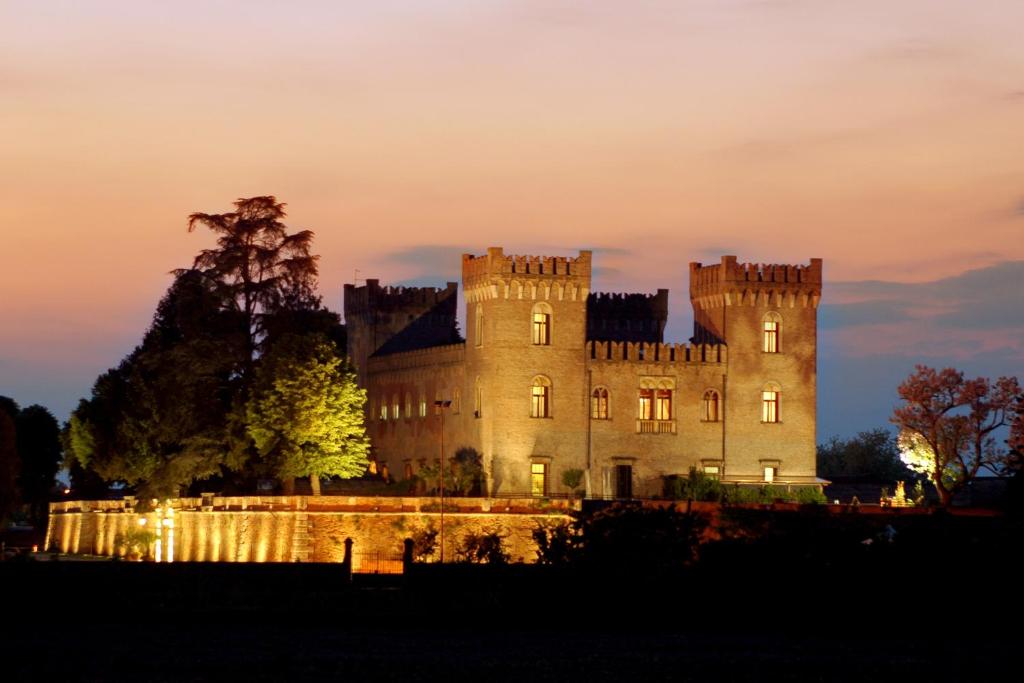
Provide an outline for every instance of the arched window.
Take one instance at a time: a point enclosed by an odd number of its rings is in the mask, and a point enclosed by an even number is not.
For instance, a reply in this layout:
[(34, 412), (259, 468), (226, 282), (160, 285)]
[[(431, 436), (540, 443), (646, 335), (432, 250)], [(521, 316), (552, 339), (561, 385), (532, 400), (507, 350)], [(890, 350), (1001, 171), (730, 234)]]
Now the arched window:
[(764, 316), (763, 323), (763, 351), (766, 353), (778, 353), (780, 350), (780, 344), (781, 326), (782, 320), (780, 315), (776, 312), (769, 312)]
[(476, 346), (482, 346), (483, 322), (483, 312), (482, 303), (477, 303), (475, 309), (474, 340)]
[(427, 402), (425, 394), (421, 393), (420, 395), (419, 410), (419, 417), (424, 419), (427, 415)]
[(550, 416), (551, 382), (547, 377), (542, 376), (538, 376), (534, 378), (531, 389), (531, 417), (538, 418), (546, 418)]
[(482, 388), (480, 380), (478, 376), (475, 381), (474, 392), (474, 416), (478, 418), (482, 416)]
[(412, 396), (410, 392), (405, 393), (405, 415), (406, 419), (410, 419), (413, 417), (412, 406)]
[(702, 421), (709, 422), (717, 422), (720, 418), (720, 408), (719, 395), (717, 391), (710, 389), (704, 393), (702, 403)]
[(591, 397), (591, 419), (609, 419), (609, 391), (604, 387), (598, 387), (593, 390)]
[(551, 341), (551, 330), (552, 310), (549, 304), (543, 302), (539, 302), (533, 306), (532, 313), (532, 343), (535, 345), (550, 345)]
[(388, 407), (386, 397), (385, 399), (381, 399), (379, 407), (379, 419), (382, 421), (388, 421)]
[(777, 383), (771, 382), (764, 385), (762, 392), (762, 414), (761, 421), (764, 423), (776, 423), (780, 422), (780, 398), (781, 388)]
[(394, 394), (392, 398), (392, 413), (393, 419), (399, 419), (401, 416), (399, 397), (397, 394)]

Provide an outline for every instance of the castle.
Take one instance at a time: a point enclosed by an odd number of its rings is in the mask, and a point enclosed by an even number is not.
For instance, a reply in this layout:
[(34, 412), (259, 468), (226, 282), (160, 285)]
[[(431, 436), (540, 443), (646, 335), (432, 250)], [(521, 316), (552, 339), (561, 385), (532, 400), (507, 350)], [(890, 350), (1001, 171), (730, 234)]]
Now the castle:
[(739, 263), (734, 255), (713, 264), (689, 263), (689, 282), (695, 334), (688, 345), (663, 342), (668, 310), (668, 289), (652, 294), (604, 294), (591, 292), (592, 253), (584, 250), (575, 258), (506, 255), (499, 246), (480, 256), (462, 255), (467, 338), (462, 340), (456, 324), (458, 284), (450, 281), (445, 288), (391, 288), (369, 278), (363, 286), (345, 285), (344, 300), (349, 355), (368, 394), (367, 423), (377, 469), (396, 479), (409, 479), (423, 467), (466, 447), (482, 454), (488, 495), (546, 497), (570, 492), (561, 479), (565, 470), (581, 470), (588, 497), (627, 498), (660, 495), (665, 475), (685, 475), (692, 468), (733, 484), (821, 485), (815, 474), (817, 308), (822, 288), (822, 259), (798, 266)]

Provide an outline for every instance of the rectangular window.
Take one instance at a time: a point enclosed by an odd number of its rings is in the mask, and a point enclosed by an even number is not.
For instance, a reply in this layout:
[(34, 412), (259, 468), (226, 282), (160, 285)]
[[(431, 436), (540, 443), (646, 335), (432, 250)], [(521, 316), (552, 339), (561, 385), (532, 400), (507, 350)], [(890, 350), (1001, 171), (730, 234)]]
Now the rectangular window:
[(413, 468), (411, 462), (404, 462), (403, 474), (404, 478), (406, 480), (412, 479), (413, 475)]
[(388, 406), (386, 402), (382, 401), (379, 408), (379, 419), (383, 421), (388, 421)]
[(538, 312), (533, 314), (533, 326), (532, 343), (535, 345), (550, 345), (550, 315), (545, 313)]
[(538, 463), (536, 462), (531, 464), (531, 495), (538, 497), (542, 497), (546, 495), (547, 488), (546, 484), (547, 476), (547, 467), (546, 463)]
[(475, 309), (474, 342), (477, 347), (482, 346), (483, 316), (482, 304), (478, 303)]
[(763, 391), (762, 406), (762, 422), (769, 423), (775, 423), (779, 422), (779, 392), (770, 390)]
[(419, 417), (424, 419), (427, 415), (427, 402), (425, 398), (421, 396), (419, 407)]
[(715, 465), (704, 465), (704, 474), (716, 476), (720, 474), (720, 470), (719, 466)]
[(549, 387), (541, 385), (534, 385), (532, 388), (531, 405), (531, 417), (540, 418), (544, 418), (549, 417)]
[(650, 389), (640, 389), (639, 395), (638, 416), (640, 420), (652, 420), (654, 413), (654, 390)]
[(769, 483), (774, 482), (777, 474), (777, 468), (773, 466), (765, 466), (764, 469), (764, 482)]
[(778, 353), (778, 343), (779, 323), (775, 321), (764, 321), (764, 342), (763, 351), (767, 353)]
[(672, 391), (668, 389), (660, 389), (656, 391), (655, 402), (655, 419), (660, 420), (672, 420)]

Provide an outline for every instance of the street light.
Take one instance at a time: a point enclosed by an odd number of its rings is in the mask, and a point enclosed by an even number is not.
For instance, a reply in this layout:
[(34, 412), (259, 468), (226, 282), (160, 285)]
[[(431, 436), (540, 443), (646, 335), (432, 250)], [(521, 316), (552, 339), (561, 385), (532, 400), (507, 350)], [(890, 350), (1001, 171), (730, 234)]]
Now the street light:
[(439, 483), (440, 505), (439, 531), (440, 541), (440, 562), (443, 563), (444, 559), (444, 410), (451, 406), (451, 400), (434, 400), (435, 412), (440, 416), (440, 452)]

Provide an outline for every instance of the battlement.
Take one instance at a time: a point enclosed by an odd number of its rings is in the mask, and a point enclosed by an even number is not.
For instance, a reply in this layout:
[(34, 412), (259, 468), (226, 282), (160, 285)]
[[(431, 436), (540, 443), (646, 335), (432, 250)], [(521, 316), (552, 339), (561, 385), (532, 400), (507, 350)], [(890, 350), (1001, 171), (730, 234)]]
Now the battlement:
[(591, 275), (591, 250), (581, 250), (578, 257), (559, 257), (516, 255), (505, 255), (502, 247), (489, 247), (486, 255), (478, 256), (463, 253), (463, 281), (465, 287), (488, 283), (491, 277), (529, 276), (538, 277), (573, 277), (589, 279)]
[(727, 346), (719, 344), (687, 344), (604, 341), (588, 341), (586, 347), (586, 357), (592, 361), (694, 364), (698, 363), (725, 364), (727, 360)]
[(773, 285), (811, 285), (816, 289), (820, 288), (822, 281), (822, 258), (812, 258), (809, 265), (739, 263), (734, 255), (722, 256), (720, 263), (706, 266), (698, 262), (690, 262), (690, 290), (691, 298), (739, 286), (746, 288), (752, 285), (768, 284)]
[(355, 316), (371, 312), (375, 314), (400, 312), (410, 308), (417, 310), (428, 310), (440, 303), (457, 296), (458, 286), (457, 282), (448, 282), (444, 288), (430, 287), (422, 287), (380, 286), (378, 279), (367, 279), (365, 285), (360, 287), (350, 284), (344, 285), (344, 310), (347, 321), (350, 315)]

